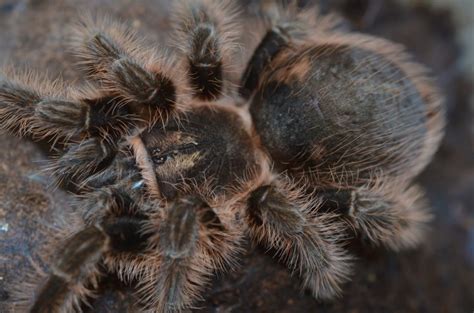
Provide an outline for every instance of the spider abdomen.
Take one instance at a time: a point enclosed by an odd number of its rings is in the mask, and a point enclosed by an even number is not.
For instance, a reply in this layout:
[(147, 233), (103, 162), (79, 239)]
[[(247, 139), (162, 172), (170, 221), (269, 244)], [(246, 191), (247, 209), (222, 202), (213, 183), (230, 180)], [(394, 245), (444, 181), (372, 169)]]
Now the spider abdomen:
[(383, 45), (390, 44), (385, 41), (379, 43), (382, 51), (375, 50), (372, 43), (366, 47), (363, 42), (340, 39), (333, 42), (302, 45), (298, 48), (288, 48), (280, 52), (268, 68), (253, 99), (251, 110), (255, 125), (265, 147), (280, 166), (285, 168), (308, 167), (316, 169), (321, 177), (346, 174), (359, 178), (373, 174), (374, 168), (395, 176), (407, 172), (417, 174), (430, 158), (442, 125), (442, 114), (439, 100), (435, 95), (436, 90), (424, 76), (421, 69), (410, 69), (410, 63)]

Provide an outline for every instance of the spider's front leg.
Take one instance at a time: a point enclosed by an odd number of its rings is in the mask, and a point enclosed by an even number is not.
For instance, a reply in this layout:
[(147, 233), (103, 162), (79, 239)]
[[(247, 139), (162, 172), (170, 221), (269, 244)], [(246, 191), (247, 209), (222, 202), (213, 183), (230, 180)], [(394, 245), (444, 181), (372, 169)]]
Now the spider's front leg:
[[(105, 263), (105, 268), (109, 268), (118, 272), (120, 268), (110, 260), (115, 260), (118, 254), (124, 253), (128, 255), (147, 251), (149, 236), (142, 231), (148, 220), (146, 214), (147, 208), (139, 207), (125, 191), (118, 186), (114, 186), (100, 189), (87, 195), (80, 203), (86, 213), (84, 217), (80, 218), (74, 215), (70, 217), (60, 230), (50, 234), (53, 239), (48, 249), (53, 249), (53, 254), (46, 256), (46, 260), (53, 265), (49, 267), (47, 276), (41, 271), (35, 274), (35, 281), (40, 280), (40, 284), (31, 282), (27, 286), (40, 287), (33, 292), (33, 299), (23, 290), (19, 290), (18, 305), (26, 308), (33, 313), (81, 312), (82, 308), (97, 290), (100, 274), (100, 265)], [(124, 272), (130, 273), (132, 266), (127, 263), (128, 267), (122, 269), (121, 278)], [(139, 266), (145, 266), (145, 262), (141, 262)], [(133, 266), (138, 267), (136, 261)]]
[(37, 140), (41, 139), (56, 140), (65, 144), (65, 151), (61, 157), (50, 162), (47, 168), (55, 175), (56, 179), (60, 182), (66, 179), (76, 178), (83, 179), (111, 160), (116, 155), (120, 140), (127, 135), (135, 133), (140, 119), (125, 107), (118, 104), (112, 98), (101, 95), (96, 92), (80, 93), (66, 95), (61, 93), (61, 86), (56, 86), (43, 82), (26, 75), (11, 75), (9, 79), (0, 80), (0, 129), (4, 129), (20, 136), (25, 135)]
[(33, 303), (29, 308), (31, 313), (52, 313), (81, 311), (81, 307), (96, 291), (100, 274), (99, 265), (106, 254), (117, 250), (122, 251), (136, 251), (136, 243), (147, 241), (139, 231), (144, 220), (136, 217), (118, 217), (109, 219), (99, 224), (87, 225), (61, 244), (60, 252), (56, 255), (55, 260), (48, 276), (34, 295)]
[(404, 184), (389, 184), (376, 181), (370, 185), (352, 189), (326, 190), (319, 193), (325, 202), (324, 206), (329, 210), (335, 210), (347, 217), (349, 222), (356, 231), (360, 233), (362, 239), (376, 245), (384, 245), (394, 250), (415, 247), (421, 242), (426, 234), (427, 226), (432, 217), (429, 212), (422, 193), (418, 186), (408, 186)]
[(174, 116), (185, 109), (180, 104), (178, 97), (185, 93), (179, 80), (181, 72), (171, 60), (159, 55), (154, 50), (144, 47), (143, 43), (136, 39), (131, 30), (117, 23), (97, 21), (92, 18), (87, 18), (75, 29), (74, 44), (74, 51), (79, 60), (79, 65), (83, 68), (90, 78), (98, 82), (103, 89), (121, 102), (127, 104), (133, 111), (150, 124), (165, 120), (170, 116)]
[(69, 312), (79, 308), (82, 300), (91, 295), (90, 286), (97, 285), (98, 273), (98, 264), (107, 245), (107, 236), (100, 227), (94, 225), (86, 227), (64, 242), (61, 250), (61, 254), (57, 259), (48, 278), (37, 293), (30, 311), (32, 313)]
[(285, 179), (280, 178), (269, 185), (258, 187), (251, 195), (248, 202), (247, 218), (251, 236), (258, 242), (269, 248), (275, 249), (290, 269), (298, 273), (304, 279), (304, 285), (310, 289), (315, 297), (321, 299), (329, 299), (340, 293), (342, 283), (348, 279), (351, 267), (351, 257), (345, 252), (344, 243), (346, 233), (344, 224), (337, 221), (337, 216), (330, 213), (318, 213), (317, 208), (321, 204), (317, 198), (305, 195), (304, 191), (297, 188)]
[(141, 285), (142, 303), (151, 312), (179, 312), (188, 307), (199, 297), (203, 288), (209, 281), (210, 276), (214, 270), (224, 268), (234, 264), (234, 257), (239, 248), (242, 234), (233, 221), (234, 217), (225, 212), (218, 213), (201, 200), (193, 196), (188, 196), (176, 200), (152, 219), (154, 225), (151, 230), (160, 229), (157, 233), (151, 236), (151, 240), (159, 254), (160, 265), (150, 269), (142, 278)]
[(19, 136), (27, 135), (37, 139), (52, 138), (67, 142), (71, 138), (79, 139), (85, 137), (100, 137), (112, 142), (130, 131), (139, 119), (125, 108), (117, 105), (113, 99), (89, 90), (67, 94), (65, 86), (59, 83), (51, 83), (32, 74), (9, 74), (0, 80), (0, 128), (7, 130)]

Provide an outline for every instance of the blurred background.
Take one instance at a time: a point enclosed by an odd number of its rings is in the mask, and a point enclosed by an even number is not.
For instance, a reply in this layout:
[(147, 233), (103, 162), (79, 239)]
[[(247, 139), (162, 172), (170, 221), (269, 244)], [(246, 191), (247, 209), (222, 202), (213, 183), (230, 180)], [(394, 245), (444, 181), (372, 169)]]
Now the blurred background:
[[(434, 160), (417, 180), (427, 191), (435, 216), (430, 235), (424, 246), (416, 250), (397, 254), (387, 251), (354, 245), (358, 260), (353, 280), (344, 286), (344, 296), (331, 303), (319, 303), (301, 289), (299, 278), (290, 276), (285, 267), (259, 248), (249, 248), (240, 268), (233, 272), (216, 277), (195, 312), (331, 312), (430, 312), (457, 313), (474, 311), (474, 18), (474, 0), (307, 0), (300, 3), (318, 3), (323, 12), (336, 12), (344, 17), (353, 30), (373, 34), (404, 44), (417, 60), (432, 69), (446, 97), (448, 113), (448, 122), (446, 136)], [(0, 64), (15, 64), (49, 73), (53, 78), (59, 75), (72, 82), (80, 79), (67, 50), (67, 26), (83, 11), (101, 11), (128, 21), (132, 26), (163, 46), (166, 42), (169, 29), (169, 12), (171, 0), (0, 0)], [(8, 312), (12, 286), (21, 281), (44, 240), (41, 229), (64, 211), (70, 209), (70, 196), (66, 191), (48, 189), (49, 179), (40, 172), (41, 161), (46, 158), (45, 149), (29, 141), (0, 134), (0, 312)], [(93, 302), (91, 312), (128, 312), (134, 310), (129, 288), (110, 278), (102, 282), (103, 295)], [(259, 1), (255, 0), (240, 0), (244, 14), (252, 15)]]

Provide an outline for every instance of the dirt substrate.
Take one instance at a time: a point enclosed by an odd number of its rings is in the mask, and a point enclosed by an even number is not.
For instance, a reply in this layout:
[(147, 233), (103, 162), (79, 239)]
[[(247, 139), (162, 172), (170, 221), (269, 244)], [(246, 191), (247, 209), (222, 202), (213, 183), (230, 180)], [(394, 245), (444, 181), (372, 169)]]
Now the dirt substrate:
[[(201, 312), (329, 312), (413, 312), (446, 313), (471, 312), (474, 308), (474, 159), (472, 126), (474, 122), (473, 108), (469, 101), (474, 89), (457, 64), (461, 52), (455, 41), (455, 31), (449, 12), (431, 11), (425, 7), (405, 8), (391, 1), (351, 1), (320, 1), (325, 9), (343, 12), (355, 29), (374, 34), (405, 44), (418, 60), (431, 68), (438, 77), (447, 98), (449, 119), (446, 137), (434, 161), (418, 179), (426, 190), (435, 215), (431, 233), (425, 245), (415, 251), (396, 254), (382, 250), (363, 247), (355, 243), (352, 247), (359, 259), (353, 280), (344, 286), (344, 296), (331, 303), (319, 303), (308, 294), (301, 291), (298, 278), (290, 276), (286, 269), (260, 248), (249, 248), (240, 268), (233, 272), (216, 277), (200, 303)], [(68, 207), (71, 197), (65, 191), (48, 189), (49, 179), (39, 171), (45, 156), (38, 145), (6, 136), (1, 136), (0, 163), (0, 312), (6, 312), (12, 297), (11, 288), (23, 279), (44, 239), (40, 230)], [(34, 68), (75, 80), (76, 70), (64, 61), (66, 25), (79, 12), (98, 9), (132, 21), (133, 25), (150, 34), (153, 40), (167, 40), (163, 32), (169, 30), (168, 7), (166, 0), (126, 1), (110, 1), (32, 0), (28, 1), (0, 0), (0, 63), (33, 64)], [(92, 312), (128, 312), (133, 304), (128, 289), (112, 278), (103, 282), (104, 295), (94, 302)], [(250, 8), (252, 1), (245, 1)]]

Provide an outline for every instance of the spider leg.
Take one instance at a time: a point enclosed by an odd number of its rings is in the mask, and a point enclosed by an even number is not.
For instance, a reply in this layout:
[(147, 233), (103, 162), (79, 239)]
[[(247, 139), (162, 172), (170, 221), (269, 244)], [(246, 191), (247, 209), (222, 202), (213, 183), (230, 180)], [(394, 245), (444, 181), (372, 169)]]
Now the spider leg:
[(239, 90), (240, 95), (246, 99), (249, 99), (258, 86), (260, 81), (260, 76), (263, 71), (271, 62), (276, 56), (282, 48), (286, 47), (289, 41), (288, 36), (280, 28), (276, 27), (269, 30), (265, 35), (255, 50), (250, 60), (249, 61), (241, 79), (241, 86)]
[(184, 110), (177, 99), (183, 92), (179, 89), (179, 77), (180, 72), (170, 60), (145, 47), (143, 43), (136, 39), (132, 31), (122, 25), (105, 20), (100, 22), (88, 17), (76, 28), (73, 44), (74, 52), (79, 60), (79, 64), (93, 80), (97, 81), (105, 91), (129, 106), (133, 111), (147, 121), (152, 123), (165, 120), (170, 116)]
[[(103, 188), (86, 196), (86, 200), (81, 202), (86, 211), (84, 218), (86, 223), (80, 222), (80, 230), (71, 236), (60, 244), (61, 248), (55, 255), (56, 260), (37, 292), (35, 292), (33, 302), (30, 306), (31, 312), (39, 313), (48, 312), (72, 312), (81, 308), (94, 293), (97, 287), (100, 274), (98, 266), (102, 263), (114, 270), (121, 269), (115, 264), (109, 261), (117, 258), (109, 256), (124, 253), (131, 253), (144, 252), (148, 246), (148, 235), (141, 232), (147, 220), (146, 216), (142, 214), (137, 205), (123, 190), (118, 188)], [(121, 278), (126, 271), (130, 272), (129, 268), (122, 268), (122, 273), (118, 273)], [(69, 233), (71, 225), (63, 225)]]
[(380, 245), (384, 245), (394, 250), (416, 247), (422, 240), (427, 230), (427, 225), (432, 217), (429, 213), (421, 191), (417, 186), (412, 186), (401, 188), (399, 184), (395, 186), (384, 184), (373, 184), (375, 185), (361, 187), (351, 190), (332, 190), (325, 191), (324, 198), (333, 203), (332, 208), (335, 204), (340, 213), (344, 213), (348, 218), (353, 228), (361, 234), (362, 238), (373, 244)]
[(184, 0), (179, 2), (176, 11), (175, 25), (177, 32), (175, 44), (182, 52), (187, 62), (188, 79), (195, 97), (202, 100), (215, 100), (221, 97), (224, 91), (224, 77), (227, 67), (231, 65), (231, 58), (236, 48), (236, 40), (240, 30), (236, 21), (238, 13), (231, 1)]
[(302, 28), (299, 24), (298, 8), (296, 3), (287, 3), (275, 1), (264, 1), (261, 2), (259, 15), (265, 24), (265, 33), (253, 53), (241, 78), (241, 84), (239, 92), (244, 99), (249, 99), (257, 88), (262, 78), (260, 74), (264, 73), (264, 69), (269, 65), (282, 49), (287, 48), (295, 35), (295, 30)]
[(111, 251), (136, 251), (137, 241), (143, 239), (138, 232), (143, 219), (129, 217), (121, 217), (107, 220), (100, 225), (92, 225), (86, 226), (81, 230), (62, 243), (60, 253), (51, 269), (50, 274), (36, 293), (29, 312), (40, 313), (71, 312), (80, 308), (94, 292), (97, 287), (100, 274), (99, 265), (105, 254)]
[(89, 138), (77, 144), (71, 145), (67, 151), (58, 158), (53, 160), (49, 161), (46, 170), (52, 174), (57, 185), (61, 185), (62, 183), (67, 181), (82, 182), (92, 175), (98, 172), (112, 162), (117, 152), (117, 146), (102, 141), (96, 138)]
[(256, 242), (264, 244), (268, 248), (274, 249), (291, 270), (296, 272), (303, 278), (305, 287), (309, 288), (317, 299), (330, 299), (341, 292), (341, 284), (346, 281), (351, 270), (351, 258), (345, 251), (343, 244), (346, 226), (338, 221), (336, 215), (328, 213), (319, 213), (315, 210), (320, 204), (319, 199), (306, 196), (303, 191), (282, 180), (276, 180), (273, 184), (259, 187), (251, 195), (248, 202), (247, 218), (249, 225), (250, 234)]
[(151, 242), (155, 242), (160, 261), (157, 267), (151, 268), (149, 273), (142, 278), (141, 287), (142, 301), (146, 309), (152, 312), (173, 312), (180, 311), (192, 305), (193, 301), (200, 296), (202, 289), (209, 281), (210, 276), (214, 270), (223, 268), (233, 264), (233, 257), (238, 248), (240, 237), (231, 230), (231, 225), (226, 223), (226, 219), (218, 216), (215, 211), (200, 200), (192, 196), (178, 199), (167, 207), (161, 216), (155, 219), (156, 224), (153, 228), (160, 227), (159, 232), (151, 237)]
[(246, 68), (241, 78), (239, 93), (245, 99), (249, 99), (258, 87), (261, 81), (265, 80), (265, 72), (270, 72), (275, 66), (266, 71), (263, 70), (268, 67), (279, 53), (286, 48), (303, 43), (305, 38), (309, 35), (313, 35), (316, 32), (331, 30), (340, 28), (342, 20), (331, 14), (323, 16), (319, 14), (319, 8), (313, 4), (300, 6), (300, 1), (284, 1), (264, 0), (260, 2), (259, 14), (259, 20), (264, 21), (264, 33), (260, 41), (247, 64)]
[(55, 91), (67, 89), (59, 83), (49, 83), (31, 74), (13, 74), (8, 78), (0, 79), (0, 128), (7, 130), (19, 136), (28, 135), (36, 139), (52, 138), (67, 141), (72, 138), (79, 139), (86, 137), (99, 137), (112, 142), (133, 130), (138, 118), (132, 114), (125, 108), (120, 106), (109, 97), (105, 97), (89, 90), (67, 95)]
[(63, 243), (61, 250), (61, 254), (56, 261), (49, 276), (37, 293), (30, 311), (32, 313), (70, 312), (79, 307), (81, 302), (92, 293), (88, 288), (90, 284), (96, 285), (98, 277), (98, 263), (107, 244), (107, 237), (99, 227), (95, 226), (88, 226), (74, 235)]

